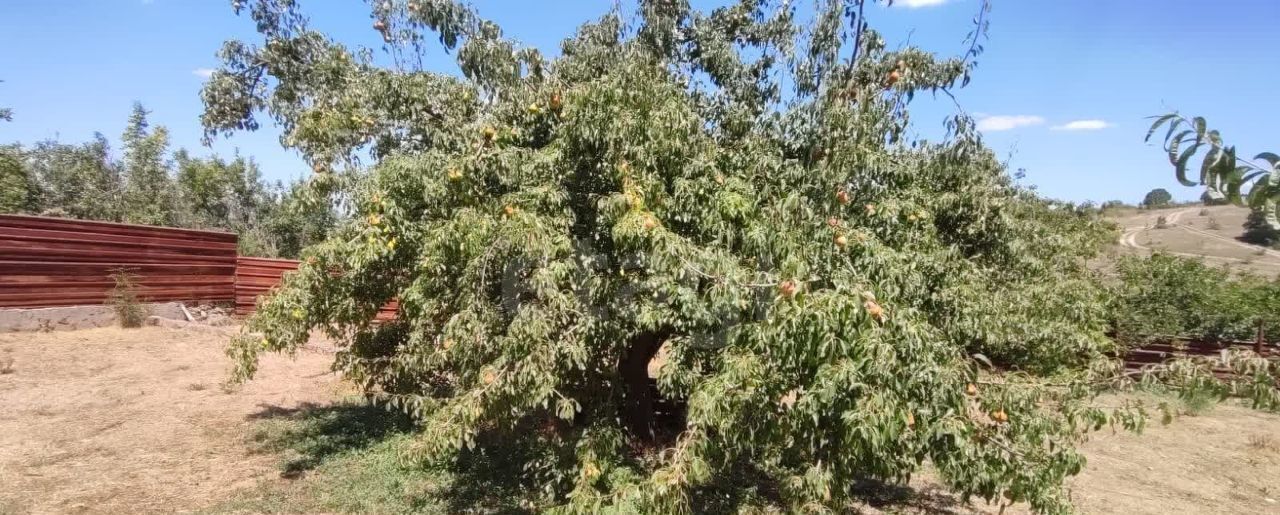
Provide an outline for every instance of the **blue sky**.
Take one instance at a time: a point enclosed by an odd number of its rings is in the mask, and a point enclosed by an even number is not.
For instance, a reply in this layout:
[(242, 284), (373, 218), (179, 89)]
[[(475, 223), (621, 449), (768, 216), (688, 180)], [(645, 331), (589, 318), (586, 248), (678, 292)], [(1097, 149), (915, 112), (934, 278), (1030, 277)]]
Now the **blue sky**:
[[(1135, 202), (1152, 187), (1167, 187), (1178, 199), (1198, 198), (1199, 190), (1179, 186), (1159, 149), (1143, 143), (1148, 116), (1174, 109), (1205, 116), (1246, 154), (1280, 149), (1271, 121), (1280, 116), (1280, 97), (1272, 93), (1280, 79), (1274, 53), (1280, 46), (1280, 2), (1270, 0), (995, 0), (989, 41), (971, 86), (956, 93), (963, 108), (978, 117), (989, 144), (1047, 196), (1077, 201), (1119, 199)], [(99, 130), (116, 142), (135, 99), (152, 111), (152, 123), (169, 127), (174, 145), (202, 153), (240, 153), (257, 158), (269, 180), (301, 177), (308, 170), (298, 157), (279, 147), (276, 131), (269, 129), (218, 140), (210, 149), (200, 147), (201, 71), (217, 66), (215, 52), (228, 37), (257, 42), (250, 20), (233, 15), (227, 0), (6, 0), (0, 20), (0, 104), (16, 110), (13, 123), (0, 123), (0, 142), (84, 141)], [(937, 53), (958, 54), (979, 0), (899, 0), (894, 8), (877, 7), (868, 12), (872, 23), (894, 47), (906, 41)], [(498, 22), (510, 36), (550, 53), (578, 24), (608, 11), (612, 0), (474, 0), (482, 15)], [(301, 0), (317, 26), (345, 43), (379, 48), (363, 1)], [(920, 134), (937, 134), (952, 103), (924, 99), (916, 106), (912, 118)], [(439, 69), (446, 69), (453, 57), (435, 54)]]

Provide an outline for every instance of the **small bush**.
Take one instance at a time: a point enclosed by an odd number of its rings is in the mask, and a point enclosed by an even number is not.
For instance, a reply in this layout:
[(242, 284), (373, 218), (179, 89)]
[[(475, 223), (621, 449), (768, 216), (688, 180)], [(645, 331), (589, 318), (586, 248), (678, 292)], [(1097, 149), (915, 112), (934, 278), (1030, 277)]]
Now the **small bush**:
[(1158, 216), (1155, 226), (1155, 229), (1164, 229), (1168, 227), (1168, 223), (1165, 216)]
[(1199, 416), (1207, 413), (1213, 409), (1222, 399), (1211, 392), (1196, 390), (1188, 394), (1183, 396), (1181, 400), (1182, 413), (1189, 416)]
[(1209, 214), (1210, 214), (1208, 209), (1201, 209), (1198, 213), (1199, 216), (1209, 216)]
[(1243, 225), (1245, 232), (1241, 235), (1240, 239), (1245, 242), (1266, 247), (1274, 247), (1280, 244), (1280, 231), (1270, 225), (1264, 212), (1259, 210), (1253, 210)]
[(1217, 218), (1210, 217), (1207, 223), (1207, 228), (1211, 230), (1221, 230), (1221, 224), (1215, 219)]
[(0, 356), (0, 375), (12, 374), (14, 370), (13, 366), (14, 362), (14, 357), (6, 355), (4, 356)]
[(115, 284), (108, 299), (108, 303), (116, 313), (118, 321), (123, 328), (134, 328), (141, 327), (147, 315), (147, 311), (140, 301), (138, 295), (137, 276), (131, 273), (127, 268), (113, 269), (110, 276)]

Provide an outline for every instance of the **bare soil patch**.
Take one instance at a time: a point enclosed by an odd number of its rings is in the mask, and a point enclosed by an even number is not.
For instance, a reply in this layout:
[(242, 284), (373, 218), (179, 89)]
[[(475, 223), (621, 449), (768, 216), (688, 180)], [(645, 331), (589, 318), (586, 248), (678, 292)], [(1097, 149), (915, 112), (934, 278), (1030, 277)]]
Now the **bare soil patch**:
[[(1089, 461), (1082, 473), (1067, 482), (1071, 497), (1078, 514), (1147, 515), (1227, 513), (1236, 514), (1280, 514), (1280, 424), (1280, 416), (1233, 405), (1221, 405), (1204, 414), (1177, 418), (1167, 427), (1154, 422), (1141, 434), (1105, 431), (1096, 434), (1081, 448)], [(886, 498), (863, 507), (867, 513), (927, 513), (988, 514), (1001, 513), (999, 507), (977, 499), (966, 505), (927, 475), (912, 482), (910, 489), (888, 490)], [(1015, 505), (1003, 510), (1005, 514), (1030, 514), (1025, 505)]]
[(333, 356), (319, 349), (305, 349), (294, 359), (278, 356), (264, 358), (258, 380), (230, 392), (222, 387), (230, 362), (222, 353), (229, 331), (154, 328), (130, 329), (104, 328), (70, 332), (0, 334), (0, 354), (13, 360), (12, 373), (0, 375), (0, 486), (0, 513), (169, 513), (195, 510), (236, 489), (278, 473), (274, 456), (252, 454), (243, 443), (255, 424), (255, 414), (332, 401), (341, 385), (328, 370)]
[[(1247, 272), (1267, 277), (1280, 276), (1280, 252), (1252, 245), (1238, 239), (1244, 234), (1243, 224), (1251, 211), (1244, 207), (1227, 205), (1210, 207), (1188, 206), (1154, 210), (1127, 210), (1115, 212), (1109, 216), (1121, 227), (1121, 235), (1113, 251), (1122, 254), (1148, 255), (1155, 250), (1186, 257), (1203, 259), (1209, 265), (1226, 267), (1235, 272)], [(1163, 228), (1157, 228), (1157, 222), (1162, 216), (1167, 222)]]

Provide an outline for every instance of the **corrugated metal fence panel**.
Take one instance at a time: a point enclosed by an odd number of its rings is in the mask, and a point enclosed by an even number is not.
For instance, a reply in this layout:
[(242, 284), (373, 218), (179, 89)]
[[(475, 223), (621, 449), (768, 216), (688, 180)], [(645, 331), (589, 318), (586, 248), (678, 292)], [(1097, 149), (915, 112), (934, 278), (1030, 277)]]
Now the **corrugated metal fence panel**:
[(176, 300), (226, 302), (234, 300), (237, 236), (232, 233), (17, 215), (0, 215), (0, 307), (42, 307), (97, 304), (105, 303), (114, 283), (110, 277), (113, 269), (125, 268), (138, 277), (139, 293), (143, 301), (169, 301)]
[(258, 297), (267, 293), (282, 281), (284, 273), (297, 269), (301, 262), (294, 260), (245, 257), (238, 257), (236, 271), (235, 312), (242, 315), (252, 313), (255, 308)]
[[(300, 265), (300, 261), (293, 260), (245, 257), (238, 257), (236, 271), (235, 313), (245, 315), (252, 313), (260, 296), (267, 294), (282, 281), (285, 273), (294, 270)], [(376, 319), (382, 321), (394, 319), (398, 308), (398, 302), (393, 300), (380, 309)]]

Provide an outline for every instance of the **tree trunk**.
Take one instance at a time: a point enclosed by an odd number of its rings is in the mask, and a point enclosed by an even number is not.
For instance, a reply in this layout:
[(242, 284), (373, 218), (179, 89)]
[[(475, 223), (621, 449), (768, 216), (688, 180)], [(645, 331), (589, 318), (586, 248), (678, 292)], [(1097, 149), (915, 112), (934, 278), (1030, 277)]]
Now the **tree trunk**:
[(622, 399), (622, 418), (634, 436), (645, 441), (652, 441), (654, 437), (654, 401), (648, 374), (648, 365), (666, 339), (666, 335), (662, 333), (643, 333), (632, 339), (626, 351), (619, 360), (619, 373), (624, 383), (625, 388)]

